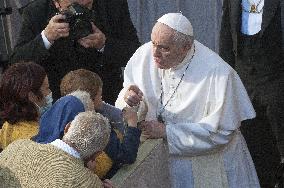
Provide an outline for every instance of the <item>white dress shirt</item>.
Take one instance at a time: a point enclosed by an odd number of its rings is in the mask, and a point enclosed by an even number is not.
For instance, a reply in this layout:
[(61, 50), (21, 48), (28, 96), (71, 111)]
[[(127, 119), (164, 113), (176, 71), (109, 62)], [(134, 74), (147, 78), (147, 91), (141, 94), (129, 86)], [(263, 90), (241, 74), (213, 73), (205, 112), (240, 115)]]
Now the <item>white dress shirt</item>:
[(52, 145), (64, 151), (72, 156), (76, 158), (80, 158), (80, 154), (73, 148), (71, 147), (67, 144), (61, 140), (60, 139), (56, 139), (56, 140), (50, 143)]
[[(253, 35), (258, 33), (261, 29), (262, 19), (264, 3), (264, 0), (242, 0), (242, 17), (241, 32), (244, 34), (249, 35)], [(257, 6), (256, 13), (250, 12), (249, 12), (251, 9), (251, 5), (255, 5)]]
[[(49, 41), (45, 35), (44, 33), (44, 29), (41, 33), (41, 35), (45, 48), (48, 49), (52, 46), (52, 43), (50, 42)], [(97, 51), (103, 53), (104, 51), (105, 45), (102, 45), (104, 46), (100, 49), (97, 49)]]

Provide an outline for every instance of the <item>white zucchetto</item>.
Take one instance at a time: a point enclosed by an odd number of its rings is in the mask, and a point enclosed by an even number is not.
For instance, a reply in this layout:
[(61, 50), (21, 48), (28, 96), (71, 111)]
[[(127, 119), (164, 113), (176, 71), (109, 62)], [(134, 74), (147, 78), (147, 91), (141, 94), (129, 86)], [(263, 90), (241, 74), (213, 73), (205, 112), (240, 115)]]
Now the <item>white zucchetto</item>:
[(184, 16), (180, 13), (167, 13), (156, 21), (164, 24), (175, 30), (180, 32), (186, 35), (194, 36), (193, 35), (193, 29), (191, 24), (189, 20)]

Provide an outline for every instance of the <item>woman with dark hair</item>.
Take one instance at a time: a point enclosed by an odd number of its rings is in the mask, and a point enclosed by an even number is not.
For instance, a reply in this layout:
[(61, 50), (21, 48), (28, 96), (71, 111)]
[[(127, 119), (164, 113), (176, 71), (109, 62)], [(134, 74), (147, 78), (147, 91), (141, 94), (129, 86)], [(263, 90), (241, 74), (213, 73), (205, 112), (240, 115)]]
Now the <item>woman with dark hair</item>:
[(4, 123), (0, 132), (0, 148), (4, 149), (8, 145), (15, 140), (25, 138), (30, 138), (38, 133), (38, 121), (40, 116), (48, 106), (51, 106), (52, 102), (52, 94), (49, 88), (49, 85), (47, 75), (44, 69), (39, 65), (35, 63), (31, 62), (20, 62), (22, 63), (17, 63), (11, 66), (3, 73), (2, 80), (0, 84), (0, 116)]

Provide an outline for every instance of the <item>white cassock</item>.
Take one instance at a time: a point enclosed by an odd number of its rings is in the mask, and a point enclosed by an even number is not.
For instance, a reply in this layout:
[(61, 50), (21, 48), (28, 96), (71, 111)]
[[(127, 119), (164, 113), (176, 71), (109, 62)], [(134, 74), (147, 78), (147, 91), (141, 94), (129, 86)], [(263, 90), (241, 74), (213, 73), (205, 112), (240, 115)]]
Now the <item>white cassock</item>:
[[(131, 85), (137, 85), (143, 93), (149, 109), (145, 120), (156, 120), (159, 113), (165, 104), (168, 102), (162, 114), (166, 127), (167, 137), (167, 142), (169, 150), (169, 164), (172, 187), (177, 188), (189, 188), (193, 187), (208, 188), (210, 187), (215, 188), (227, 187), (234, 188), (251, 188), (260, 187), (254, 165), (244, 139), (239, 130), (241, 121), (255, 117), (255, 112), (244, 87), (237, 73), (215, 53), (197, 41), (194, 41), (195, 53), (193, 47), (188, 53), (184, 60), (178, 67), (166, 70), (158, 69), (155, 64), (153, 58), (151, 42), (145, 44), (138, 49), (127, 64), (124, 74), (124, 88), (118, 97), (117, 104), (121, 104), (123, 99), (124, 91)], [(170, 98), (184, 73), (184, 77), (172, 98)], [(164, 90), (163, 104), (161, 105), (160, 100), (161, 90)], [(185, 70), (189, 62), (188, 70)]]

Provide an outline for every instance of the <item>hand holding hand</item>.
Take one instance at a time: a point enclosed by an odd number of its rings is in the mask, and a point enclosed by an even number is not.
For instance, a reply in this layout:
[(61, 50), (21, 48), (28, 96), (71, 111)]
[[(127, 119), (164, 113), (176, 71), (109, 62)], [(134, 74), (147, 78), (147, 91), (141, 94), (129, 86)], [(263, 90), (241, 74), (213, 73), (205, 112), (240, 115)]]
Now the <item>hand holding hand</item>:
[(142, 120), (141, 125), (144, 135), (147, 137), (145, 138), (150, 138), (154, 139), (159, 138), (166, 138), (166, 128), (164, 124), (154, 120), (152, 121), (143, 121)]
[(127, 123), (129, 127), (137, 127), (137, 121), (138, 119), (137, 114), (137, 110), (139, 110), (135, 107), (125, 107), (123, 110), (123, 117), (124, 119)]
[(65, 19), (65, 16), (61, 14), (57, 15), (56, 15), (51, 18), (48, 24), (44, 30), (44, 33), (49, 42), (52, 43), (56, 40), (62, 37), (66, 37), (69, 36), (69, 23), (61, 22), (59, 21)]
[(143, 94), (141, 90), (135, 85), (131, 85), (125, 93), (124, 98), (124, 100), (130, 107), (139, 105), (140, 101), (142, 101)]
[(100, 32), (102, 31), (96, 27), (94, 23), (90, 23), (92, 24), (93, 33), (88, 35), (88, 36), (82, 38), (78, 40), (78, 43), (82, 45), (83, 47), (88, 48), (94, 48), (98, 49), (98, 50), (103, 48), (105, 44), (106, 38), (104, 34), (104, 33)]

